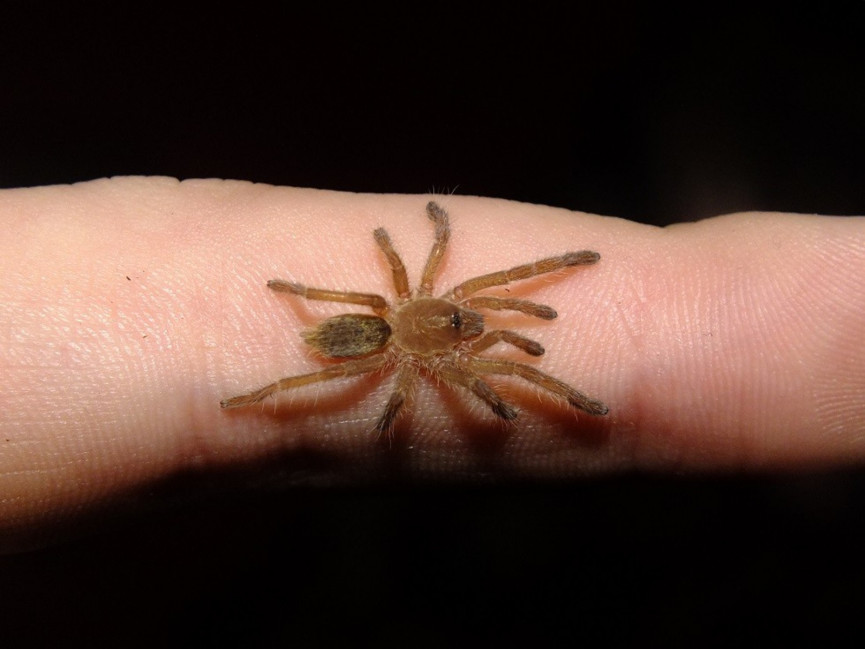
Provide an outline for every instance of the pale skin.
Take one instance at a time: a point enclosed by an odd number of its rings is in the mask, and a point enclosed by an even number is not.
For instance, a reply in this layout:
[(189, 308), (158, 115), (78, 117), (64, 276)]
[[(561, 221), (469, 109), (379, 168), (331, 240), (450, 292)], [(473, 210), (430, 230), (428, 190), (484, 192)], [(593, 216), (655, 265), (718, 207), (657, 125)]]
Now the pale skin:
[[(218, 181), (179, 182), (164, 178), (121, 178), (80, 185), (1, 191), (0, 307), (0, 546), (8, 550), (50, 542), (39, 532), (185, 470), (207, 471), (315, 450), (348, 479), (374, 477), (383, 462), (400, 464), (402, 477), (430, 480), (484, 474), (564, 479), (623, 469), (674, 471), (797, 469), (862, 462), (865, 447), (865, 219), (768, 213), (738, 214), (660, 229), (619, 219), (490, 199), (450, 196), (357, 195)], [(574, 386), (610, 407), (607, 416), (583, 415), (526, 380), (490, 376), (490, 385), (520, 412), (516, 421), (505, 423), (465, 388), (453, 390), (420, 377), (389, 437), (371, 434), (400, 378), (398, 373), (326, 381), (271, 396), (251, 407), (225, 410), (218, 403), (283, 378), (338, 366), (315, 355), (299, 334), (348, 307), (273, 291), (266, 282), (277, 277), (309, 286), (398, 298), (392, 267), (371, 233), (384, 226), (406, 267), (409, 283), (417, 286), (433, 240), (422, 209), (434, 197), (450, 214), (453, 236), (437, 267), (436, 294), (475, 276), (580, 249), (599, 251), (598, 264), (547, 274), (482, 294), (552, 306), (559, 314), (553, 321), (515, 311), (485, 311), (486, 330), (508, 330), (543, 346), (545, 354), (533, 358), (517, 339), (477, 338), (482, 357), (520, 362)]]

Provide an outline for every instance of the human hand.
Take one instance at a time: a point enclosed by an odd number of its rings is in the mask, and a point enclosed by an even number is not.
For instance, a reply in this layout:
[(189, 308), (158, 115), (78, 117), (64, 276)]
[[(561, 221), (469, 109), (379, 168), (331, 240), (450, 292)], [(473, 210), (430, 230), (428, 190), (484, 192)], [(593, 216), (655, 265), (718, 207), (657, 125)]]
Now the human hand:
[(618, 219), (488, 199), (452, 196), (437, 199), (450, 212), (453, 237), (435, 283), (439, 292), (476, 275), (576, 249), (599, 250), (600, 263), (511, 285), (508, 293), (555, 307), (560, 317), (548, 322), (520, 314), (490, 314), (489, 318), (542, 343), (547, 353), (534, 361), (519, 352), (497, 347), (488, 354), (529, 362), (610, 406), (607, 417), (582, 415), (518, 382), (502, 381), (503, 392), (521, 411), (514, 426), (504, 426), (472, 397), (421, 380), (409, 411), (399, 419), (393, 441), (369, 434), (392, 388), (389, 377), (329, 382), (277, 396), (276, 402), (234, 411), (220, 410), (219, 400), (321, 366), (297, 334), (327, 316), (354, 309), (275, 294), (266, 288), (267, 279), (282, 278), (324, 287), (393, 295), (390, 271), (370, 235), (375, 227), (387, 227), (415, 285), (432, 240), (423, 197), (358, 195), (217, 181), (178, 181), (162, 178), (123, 178), (73, 185), (0, 192), (0, 216), (3, 220), (0, 363), (5, 380), (0, 417), (0, 536), (6, 549), (45, 543), (58, 524), (109, 503), (136, 507), (151, 486), (179, 474), (208, 475), (277, 458), (296, 482), (370, 481), (395, 472), (401, 479), (437, 480), (489, 476), (558, 479), (632, 468), (658, 471), (787, 468), (857, 462), (865, 451), (861, 433), (865, 416), (865, 219), (763, 213), (732, 215), (660, 229)]

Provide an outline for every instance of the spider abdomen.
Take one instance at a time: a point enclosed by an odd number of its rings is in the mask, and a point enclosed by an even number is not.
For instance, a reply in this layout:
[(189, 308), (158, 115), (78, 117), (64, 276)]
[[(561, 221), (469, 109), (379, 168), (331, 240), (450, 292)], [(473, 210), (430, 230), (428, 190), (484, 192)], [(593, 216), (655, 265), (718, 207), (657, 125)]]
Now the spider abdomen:
[(303, 339), (325, 356), (337, 358), (362, 356), (379, 350), (386, 345), (391, 335), (391, 328), (387, 321), (378, 316), (365, 314), (343, 314), (326, 319), (314, 328), (302, 333)]

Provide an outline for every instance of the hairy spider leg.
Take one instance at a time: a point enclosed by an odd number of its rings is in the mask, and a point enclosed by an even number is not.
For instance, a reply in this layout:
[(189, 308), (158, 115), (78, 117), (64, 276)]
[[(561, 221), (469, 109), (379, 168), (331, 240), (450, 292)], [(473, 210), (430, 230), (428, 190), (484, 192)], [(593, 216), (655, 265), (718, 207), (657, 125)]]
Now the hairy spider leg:
[(382, 433), (390, 434), (396, 417), (403, 406), (407, 398), (418, 375), (418, 370), (414, 365), (408, 364), (402, 366), (398, 371), (393, 390), (382, 414), (374, 428), (381, 436)]
[(522, 312), (532, 316), (547, 320), (551, 320), (557, 318), (557, 312), (551, 307), (535, 303), (527, 300), (512, 298), (506, 298), (494, 296), (476, 296), (462, 300), (459, 304), (471, 309), (485, 308), (493, 310), (510, 310)]
[(411, 296), (408, 278), (406, 269), (400, 257), (394, 248), (391, 240), (388, 234), (384, 228), (377, 228), (373, 233), (375, 240), (386, 257), (392, 271), (394, 285), (398, 296), (402, 300), (407, 300)]
[(294, 388), (313, 383), (354, 376), (375, 371), (384, 367), (387, 361), (386, 355), (382, 353), (359, 359), (347, 361), (312, 373), (291, 377), (284, 378), (251, 393), (234, 397), (221, 401), (221, 407), (226, 409), (243, 407), (257, 403), (277, 392)]
[(597, 252), (585, 250), (576, 252), (569, 252), (559, 256), (545, 259), (535, 262), (514, 267), (510, 269), (491, 273), (473, 278), (461, 283), (442, 296), (444, 299), (455, 300), (460, 300), (476, 292), (489, 287), (498, 286), (552, 272), (571, 266), (595, 264), (601, 257)]
[(608, 407), (600, 401), (592, 399), (571, 387), (565, 383), (528, 365), (512, 361), (495, 359), (470, 358), (465, 362), (473, 371), (483, 375), (488, 374), (514, 375), (529, 381), (554, 394), (563, 397), (573, 406), (593, 415), (604, 415), (608, 413)]
[(434, 278), (449, 241), (450, 235), (449, 219), (446, 211), (432, 200), (426, 205), (427, 217), (435, 223), (435, 239), (424, 268), (418, 292), (420, 296), (432, 296)]
[(467, 388), (482, 400), (487, 403), (495, 414), (501, 418), (508, 421), (516, 419), (518, 415), (518, 411), (508, 404), (479, 376), (465, 367), (451, 363), (444, 363), (436, 367), (435, 372), (448, 383), (457, 385)]
[(544, 348), (537, 342), (522, 336), (514, 332), (506, 330), (491, 330), (472, 341), (465, 347), (469, 353), (476, 354), (489, 348), (498, 342), (502, 341), (514, 346), (533, 356), (539, 356), (544, 354)]
[(267, 281), (268, 287), (275, 291), (295, 294), (310, 300), (326, 301), (355, 304), (371, 307), (377, 314), (383, 315), (388, 311), (389, 305), (385, 298), (376, 294), (354, 292), (334, 291), (325, 289), (311, 288), (297, 283), (276, 279)]

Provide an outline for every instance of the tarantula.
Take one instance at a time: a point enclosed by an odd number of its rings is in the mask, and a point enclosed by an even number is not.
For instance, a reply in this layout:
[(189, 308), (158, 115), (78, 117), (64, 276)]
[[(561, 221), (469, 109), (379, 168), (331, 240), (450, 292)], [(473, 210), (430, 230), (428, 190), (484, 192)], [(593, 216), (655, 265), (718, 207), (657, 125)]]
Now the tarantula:
[(428, 217), (435, 225), (435, 239), (424, 268), (420, 285), (414, 292), (410, 290), (406, 270), (387, 233), (382, 227), (372, 233), (391, 267), (397, 298), (392, 304), (379, 295), (312, 288), (296, 283), (277, 279), (266, 282), (269, 288), (310, 299), (369, 306), (376, 315), (352, 313), (327, 318), (316, 327), (302, 333), (303, 339), (325, 357), (348, 360), (313, 373), (285, 378), (253, 392), (223, 400), (222, 408), (239, 408), (256, 403), (277, 392), (308, 384), (395, 368), (397, 374), (394, 389), (374, 429), (380, 433), (390, 431), (421, 370), (446, 383), (467, 389), (488, 405), (502, 420), (514, 420), (519, 412), (502, 399), (480, 376), (490, 374), (515, 375), (567, 400), (569, 404), (592, 415), (605, 415), (609, 410), (603, 403), (585, 395), (563, 382), (528, 365), (508, 360), (484, 358), (477, 355), (498, 342), (505, 342), (533, 356), (541, 356), (545, 349), (538, 343), (509, 330), (484, 331), (484, 318), (476, 309), (511, 310), (548, 320), (558, 317), (554, 308), (520, 299), (475, 294), (484, 289), (573, 266), (595, 264), (601, 256), (593, 251), (568, 252), (562, 255), (469, 279), (439, 297), (432, 297), (433, 280), (450, 238), (449, 215), (434, 201), (425, 206)]

